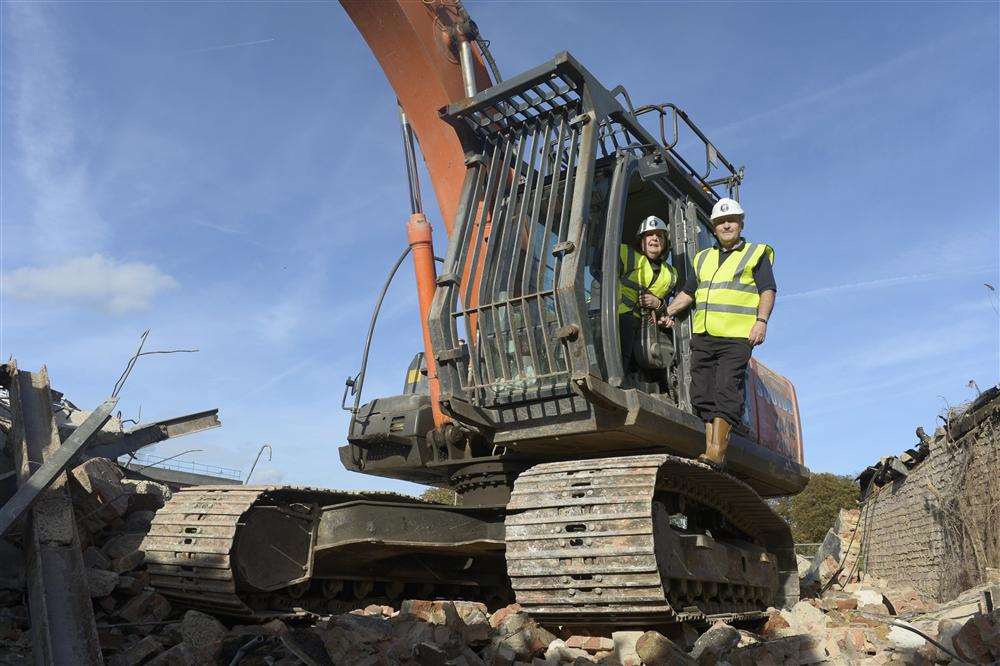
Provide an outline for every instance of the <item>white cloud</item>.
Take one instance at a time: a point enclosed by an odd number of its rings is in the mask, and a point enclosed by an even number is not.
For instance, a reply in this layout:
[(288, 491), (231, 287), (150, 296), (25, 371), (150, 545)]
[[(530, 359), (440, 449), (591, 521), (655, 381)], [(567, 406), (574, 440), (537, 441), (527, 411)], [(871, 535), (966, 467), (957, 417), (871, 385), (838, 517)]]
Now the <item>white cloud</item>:
[(260, 467), (254, 470), (250, 480), (251, 485), (277, 485), (282, 483), (287, 476), (287, 472), (276, 467), (269, 466), (267, 467)]
[(31, 205), (32, 241), (51, 255), (65, 256), (75, 251), (99, 247), (108, 226), (98, 213), (93, 194), (94, 184), (87, 163), (79, 156), (85, 140), (77, 124), (78, 110), (73, 102), (80, 93), (74, 87), (72, 70), (60, 44), (64, 41), (51, 8), (37, 3), (12, 3), (4, 7), (9, 24), (5, 34), (12, 37), (4, 91), (11, 130), (10, 137), (18, 152), (14, 165), (30, 187), (24, 195)]
[(155, 295), (178, 286), (177, 281), (153, 265), (139, 262), (117, 262), (100, 254), (94, 254), (88, 257), (73, 258), (61, 264), (43, 267), (23, 267), (4, 274), (0, 286), (4, 295), (22, 300), (64, 304), (97, 305), (108, 313), (117, 314), (147, 309)]

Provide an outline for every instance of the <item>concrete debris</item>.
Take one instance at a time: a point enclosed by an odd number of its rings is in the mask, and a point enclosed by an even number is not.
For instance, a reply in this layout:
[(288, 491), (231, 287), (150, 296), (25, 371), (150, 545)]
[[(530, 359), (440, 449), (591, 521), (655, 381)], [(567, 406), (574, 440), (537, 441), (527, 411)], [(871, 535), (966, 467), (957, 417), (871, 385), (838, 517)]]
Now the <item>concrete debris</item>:
[(638, 631), (617, 631), (612, 633), (612, 639), (614, 647), (614, 654), (620, 663), (630, 666), (641, 661), (637, 653), (637, 644), (639, 640), (646, 632)]
[(565, 641), (561, 639), (554, 639), (547, 647), (544, 652), (544, 664), (551, 664), (574, 663), (579, 659), (589, 660), (590, 654), (586, 651), (580, 648), (572, 647)]
[(955, 651), (964, 660), (971, 663), (992, 663), (1000, 659), (1000, 609), (988, 615), (978, 614), (969, 620), (950, 637)]
[(218, 620), (212, 616), (195, 610), (189, 610), (184, 614), (181, 624), (180, 630), (183, 642), (189, 647), (193, 655), (201, 662), (208, 663), (214, 661), (221, 648), (227, 633), (226, 627)]
[(111, 564), (111, 560), (101, 549), (91, 546), (84, 551), (83, 556), (84, 563), (87, 567), (106, 570), (110, 568)]
[(122, 651), (110, 658), (107, 662), (108, 666), (137, 666), (156, 654), (160, 653), (163, 649), (162, 643), (154, 637), (147, 636), (132, 645), (128, 650)]
[(90, 568), (86, 572), (89, 591), (92, 598), (97, 597), (104, 597), (112, 593), (118, 585), (119, 577), (117, 573), (100, 569)]
[(163, 620), (171, 614), (172, 608), (169, 602), (161, 595), (152, 590), (145, 590), (130, 599), (114, 612), (117, 616), (131, 623), (151, 623)]
[(143, 539), (144, 535), (140, 533), (125, 533), (113, 537), (107, 541), (101, 549), (104, 554), (112, 560), (118, 559), (138, 550)]
[(804, 578), (811, 567), (812, 563), (811, 559), (799, 554), (796, 554), (796, 560), (799, 578)]
[(554, 635), (539, 625), (525, 613), (520, 611), (506, 614), (501, 622), (496, 625), (497, 635), (494, 640), (513, 649), (518, 658), (525, 661), (530, 661), (533, 657), (544, 655), (549, 645), (556, 639)]
[(695, 659), (687, 654), (672, 641), (656, 631), (647, 631), (639, 639), (636, 644), (636, 652), (641, 662), (650, 666), (656, 666), (672, 664), (696, 664)]
[(861, 538), (856, 534), (861, 516), (858, 509), (848, 510), (842, 508), (833, 526), (828, 532), (804, 573), (800, 564), (801, 589), (803, 593), (815, 595), (836, 577), (838, 583), (846, 583), (856, 570), (856, 563), (861, 552)]
[(739, 645), (741, 641), (741, 633), (731, 626), (723, 622), (716, 622), (696, 642), (690, 656), (701, 666), (708, 666), (718, 663), (726, 655)]
[(112, 461), (104, 458), (95, 458), (85, 462), (72, 470), (70, 487), (74, 503), (83, 510), (86, 525), (95, 529), (100, 529), (127, 513), (129, 500), (129, 492), (123, 484), (124, 473), (118, 465)]
[(126, 479), (121, 483), (129, 494), (129, 511), (145, 511), (150, 510), (154, 511), (162, 508), (172, 495), (172, 491), (166, 485), (154, 481)]

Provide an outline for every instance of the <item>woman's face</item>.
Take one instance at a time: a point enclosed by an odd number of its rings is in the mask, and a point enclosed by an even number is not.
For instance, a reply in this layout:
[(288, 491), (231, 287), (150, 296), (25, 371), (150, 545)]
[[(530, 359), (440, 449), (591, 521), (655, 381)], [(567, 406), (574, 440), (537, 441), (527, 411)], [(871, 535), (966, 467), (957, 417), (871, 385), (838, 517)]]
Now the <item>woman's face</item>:
[(666, 240), (664, 232), (659, 229), (654, 231), (650, 231), (644, 234), (641, 241), (642, 249), (642, 253), (651, 260), (657, 260), (662, 256), (666, 249)]

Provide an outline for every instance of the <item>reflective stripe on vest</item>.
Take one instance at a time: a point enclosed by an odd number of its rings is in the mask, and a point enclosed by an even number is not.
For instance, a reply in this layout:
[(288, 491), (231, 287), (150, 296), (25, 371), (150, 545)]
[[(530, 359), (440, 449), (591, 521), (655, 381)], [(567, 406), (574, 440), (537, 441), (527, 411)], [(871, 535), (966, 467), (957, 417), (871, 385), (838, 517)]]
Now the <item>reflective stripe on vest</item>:
[(641, 315), (641, 308), (638, 303), (638, 295), (643, 291), (649, 292), (661, 299), (665, 298), (677, 281), (677, 274), (673, 266), (665, 262), (661, 263), (659, 271), (655, 278), (652, 264), (646, 256), (636, 251), (627, 245), (620, 245), (620, 270), (618, 288), (618, 314), (631, 313), (638, 317)]
[(756, 320), (760, 298), (753, 276), (753, 270), (765, 255), (773, 265), (774, 249), (764, 243), (745, 243), (741, 249), (732, 251), (719, 266), (720, 250), (716, 247), (700, 251), (694, 258), (694, 267), (698, 282), (696, 291), (693, 330), (696, 334), (707, 334), (718, 337), (747, 338)]

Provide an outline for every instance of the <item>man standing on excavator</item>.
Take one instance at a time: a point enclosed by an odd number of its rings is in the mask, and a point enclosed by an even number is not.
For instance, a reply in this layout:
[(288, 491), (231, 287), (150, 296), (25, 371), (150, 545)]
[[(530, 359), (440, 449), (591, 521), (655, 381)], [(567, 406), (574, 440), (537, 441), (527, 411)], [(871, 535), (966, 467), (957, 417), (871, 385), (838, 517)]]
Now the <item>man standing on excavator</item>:
[(697, 253), (683, 289), (666, 308), (666, 314), (659, 320), (662, 325), (673, 326), (673, 316), (695, 304), (691, 345), (691, 399), (696, 412), (706, 425), (706, 453), (699, 456), (699, 460), (720, 468), (724, 464), (731, 428), (740, 422), (744, 406), (746, 369), (754, 346), (764, 343), (768, 321), (774, 305), (776, 288), (773, 272), (774, 250), (767, 244), (747, 242), (742, 236), (745, 214), (739, 203), (731, 198), (722, 198), (713, 207), (710, 220), (718, 243)]

